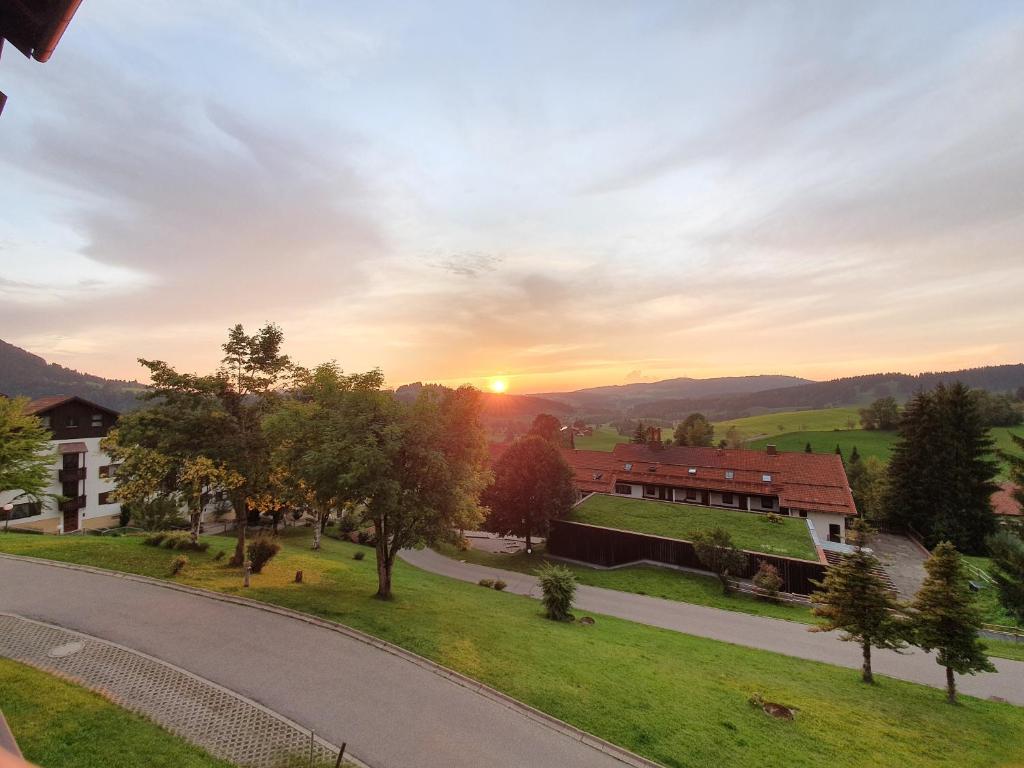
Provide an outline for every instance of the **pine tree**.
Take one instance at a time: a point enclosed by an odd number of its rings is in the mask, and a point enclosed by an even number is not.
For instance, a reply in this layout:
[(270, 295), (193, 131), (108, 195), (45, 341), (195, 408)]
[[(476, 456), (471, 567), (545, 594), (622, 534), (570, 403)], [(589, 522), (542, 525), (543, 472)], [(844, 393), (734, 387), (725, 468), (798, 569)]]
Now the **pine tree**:
[(1024, 537), (1018, 532), (1011, 530), (1002, 530), (986, 540), (992, 563), (991, 574), (996, 583), (1000, 601), (1004, 608), (1019, 621), (1024, 622)]
[[(901, 605), (878, 575), (880, 566), (876, 558), (860, 545), (854, 551), (829, 568), (823, 581), (815, 584), (820, 590), (811, 595), (814, 615), (825, 620), (811, 631), (826, 631), (841, 630), (841, 640), (860, 643), (863, 655), (862, 678), (865, 683), (873, 683), (871, 663), (871, 648), (898, 650), (905, 646), (904, 637), (906, 629)], [(857, 523), (854, 530), (859, 544), (863, 545), (868, 535), (868, 528), (862, 523)]]
[(978, 631), (981, 626), (981, 617), (969, 589), (959, 554), (950, 542), (942, 542), (935, 549), (925, 565), (928, 574), (912, 605), (912, 627), (915, 644), (927, 651), (937, 650), (936, 662), (946, 669), (947, 697), (948, 703), (956, 703), (955, 674), (971, 674), (996, 671), (984, 651), (984, 646), (978, 641)]
[(853, 448), (849, 461), (851, 465), (855, 463), (860, 461), (860, 457), (861, 458), (856, 446), (853, 446)]
[(632, 443), (637, 444), (642, 444), (646, 443), (647, 436), (646, 433), (646, 429), (642, 422), (638, 422), (632, 439)]
[(905, 408), (889, 464), (889, 491), (886, 502), (886, 517), (893, 522), (921, 532), (930, 529), (931, 506), (934, 484), (939, 479), (930, 477), (932, 470), (928, 457), (929, 435), (935, 433), (936, 412), (933, 395), (926, 392), (920, 392), (909, 401)]
[(812, 453), (812, 447), (810, 442), (808, 441), (805, 446), (804, 452), (810, 454), (808, 453)]

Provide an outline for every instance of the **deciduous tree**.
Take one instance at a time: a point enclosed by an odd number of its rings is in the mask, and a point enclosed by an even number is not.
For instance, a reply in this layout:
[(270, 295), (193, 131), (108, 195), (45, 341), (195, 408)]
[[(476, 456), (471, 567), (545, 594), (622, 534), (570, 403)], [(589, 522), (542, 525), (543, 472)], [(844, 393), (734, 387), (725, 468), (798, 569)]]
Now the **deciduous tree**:
[(936, 662), (946, 669), (947, 699), (949, 703), (956, 703), (956, 674), (971, 674), (995, 671), (977, 637), (981, 626), (981, 617), (968, 586), (959, 555), (951, 543), (942, 541), (934, 550), (925, 564), (927, 576), (912, 604), (912, 623), (914, 643), (926, 651), (937, 651)]
[(720, 582), (724, 594), (729, 594), (732, 586), (730, 581), (730, 577), (741, 573), (747, 564), (747, 555), (736, 547), (732, 540), (731, 535), (724, 528), (715, 528), (708, 531), (700, 531), (695, 534), (692, 541), (697, 557), (703, 565), (716, 575)]
[(702, 413), (692, 413), (676, 426), (673, 439), (674, 444), (678, 446), (712, 446), (714, 437), (714, 428)]
[(537, 436), (553, 444), (559, 444), (560, 440), (560, 431), (562, 426), (560, 420), (556, 417), (552, 415), (543, 413), (537, 415), (533, 420), (528, 434)]
[(26, 498), (32, 501), (38, 501), (42, 499), (50, 482), (54, 458), (49, 442), (50, 434), (39, 418), (25, 412), (29, 401), (25, 398), (12, 398), (0, 397), (0, 491), (18, 491), (15, 499)]
[(559, 450), (546, 441), (536, 436), (529, 436), (516, 442), (505, 451), (494, 465), (494, 481), (484, 493), (482, 502), (489, 509), (484, 525), (486, 530), (503, 535), (512, 535), (525, 538), (527, 551), (531, 551), (531, 536), (546, 536), (551, 522), (568, 514), (575, 500), (572, 471)]

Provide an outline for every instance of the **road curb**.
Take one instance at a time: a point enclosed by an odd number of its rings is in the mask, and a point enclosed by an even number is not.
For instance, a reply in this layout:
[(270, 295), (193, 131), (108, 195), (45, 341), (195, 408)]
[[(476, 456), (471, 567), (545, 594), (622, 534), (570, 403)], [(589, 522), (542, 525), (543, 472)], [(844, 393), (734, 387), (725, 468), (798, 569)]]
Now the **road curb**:
[(78, 564), (33, 557), (0, 553), (0, 559), (36, 564), (95, 574), (159, 587), (283, 616), (338, 633), (407, 661), (478, 694), (554, 731), (586, 745), (634, 768), (664, 768), (661, 765), (575, 727), (563, 721), (515, 699), (487, 685), (398, 646), (342, 624), (290, 609), (251, 599), (161, 580), (149, 577)]

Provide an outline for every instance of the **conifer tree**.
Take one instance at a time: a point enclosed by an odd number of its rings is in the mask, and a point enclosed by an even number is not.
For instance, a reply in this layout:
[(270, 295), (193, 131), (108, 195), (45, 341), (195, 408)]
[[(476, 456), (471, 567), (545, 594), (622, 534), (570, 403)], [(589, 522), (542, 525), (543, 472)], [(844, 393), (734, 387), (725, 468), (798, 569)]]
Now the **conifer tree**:
[(863, 654), (862, 678), (865, 683), (873, 683), (871, 648), (899, 650), (905, 646), (904, 636), (906, 629), (902, 607), (878, 574), (880, 566), (876, 558), (863, 547), (869, 533), (865, 524), (859, 521), (854, 528), (858, 545), (854, 551), (829, 568), (823, 581), (815, 584), (820, 590), (811, 595), (814, 615), (824, 620), (810, 631), (841, 631), (841, 640), (859, 643)]
[(955, 675), (995, 671), (977, 637), (981, 624), (981, 616), (970, 593), (959, 555), (952, 543), (942, 542), (935, 549), (925, 565), (928, 574), (912, 605), (912, 632), (915, 644), (927, 651), (937, 650), (936, 661), (946, 669), (947, 702), (956, 703)]
[(638, 422), (632, 439), (632, 443), (637, 444), (644, 444), (647, 440), (646, 429), (643, 424), (643, 422)]
[(812, 453), (812, 447), (810, 442), (808, 441), (805, 446), (804, 452), (807, 453)]
[(1000, 601), (1004, 608), (1019, 621), (1024, 622), (1024, 539), (1019, 532), (1007, 529), (997, 533), (987, 540), (992, 565), (991, 574), (996, 583)]
[(860, 461), (860, 457), (861, 458), (856, 446), (854, 445), (849, 461), (852, 464)]

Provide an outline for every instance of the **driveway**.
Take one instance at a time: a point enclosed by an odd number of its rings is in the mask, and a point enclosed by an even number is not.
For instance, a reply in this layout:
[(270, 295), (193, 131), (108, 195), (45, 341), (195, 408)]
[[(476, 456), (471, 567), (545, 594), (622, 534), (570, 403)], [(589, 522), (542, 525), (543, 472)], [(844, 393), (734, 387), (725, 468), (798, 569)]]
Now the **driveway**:
[(295, 618), (138, 580), (0, 556), (0, 610), (75, 630), (151, 655), (250, 698), (336, 744), (347, 742), (351, 753), (375, 768), (520, 768), (525, 765), (570, 768), (623, 768), (622, 761), (579, 740), (580, 736), (544, 722), (544, 716), (533, 717), (503, 701), (454, 682), (433, 669), (344, 634)]
[(913, 598), (922, 585), (926, 575), (924, 564), (928, 557), (921, 548), (906, 536), (892, 534), (878, 533), (871, 537), (870, 546), (890, 577), (902, 599), (909, 600)]
[[(688, 634), (855, 669), (862, 665), (859, 647), (839, 639), (836, 633), (811, 633), (806, 625), (579, 584), (577, 590), (576, 611), (607, 615)], [(427, 549), (402, 551), (401, 557), (411, 564), (428, 571), (474, 583), (483, 578), (500, 578), (507, 583), (507, 591), (537, 597), (541, 594), (537, 580), (531, 575), (457, 561)], [(992, 659), (999, 673), (958, 677), (958, 688), (964, 693), (983, 698), (994, 696), (1024, 706), (1024, 662)], [(873, 668), (876, 673), (935, 687), (945, 687), (944, 672), (935, 662), (934, 656), (916, 649), (899, 654), (889, 651), (873, 651)]]

